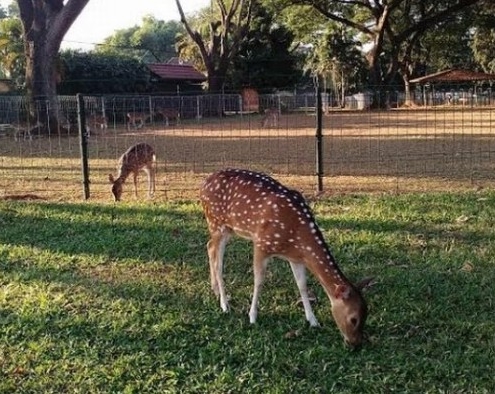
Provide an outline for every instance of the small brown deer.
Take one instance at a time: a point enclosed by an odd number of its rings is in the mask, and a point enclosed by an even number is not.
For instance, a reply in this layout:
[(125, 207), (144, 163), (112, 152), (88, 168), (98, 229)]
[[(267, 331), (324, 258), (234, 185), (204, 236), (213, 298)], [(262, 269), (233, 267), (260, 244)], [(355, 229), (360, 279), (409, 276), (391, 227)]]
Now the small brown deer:
[(180, 114), (178, 110), (173, 108), (157, 108), (155, 112), (155, 113), (160, 115), (163, 119), (167, 127), (170, 126), (171, 121), (175, 122), (175, 124), (179, 124), (180, 122)]
[(104, 130), (108, 129), (108, 121), (106, 116), (99, 114), (92, 114), (85, 118), (86, 122), (86, 131), (87, 131), (89, 135), (91, 132), (95, 132), (97, 129)]
[(150, 118), (152, 116), (148, 113), (144, 112), (130, 112), (126, 114), (127, 118), (127, 126), (128, 130), (130, 130), (132, 126), (133, 128), (138, 129), (142, 128), (145, 124)]
[(309, 207), (299, 192), (289, 189), (266, 174), (237, 169), (227, 169), (212, 174), (204, 182), (200, 191), (200, 198), (210, 234), (210, 239), (207, 244), (210, 268), (211, 285), (214, 292), (220, 299), (220, 307), (225, 313), (229, 309), (223, 276), (223, 257), (227, 242), (234, 233), (253, 242), (254, 290), (249, 313), (250, 322), (255, 323), (257, 316), (257, 306), (269, 259), (274, 256), (288, 260), (300, 293), (307, 320), (311, 326), (318, 326), (318, 322), (312, 310), (308, 294), (307, 286), (306, 267), (314, 274), (325, 290), (330, 300), (333, 317), (347, 344), (355, 348), (363, 342), (363, 330), (367, 314), (367, 305), (359, 290), (369, 284), (370, 278), (355, 286), (347, 279), (339, 268), (326, 243)]
[(264, 114), (261, 120), (261, 127), (264, 128), (269, 128), (273, 127), (276, 128), (279, 126), (279, 122), (280, 114), (278, 109), (274, 108), (268, 108), (270, 109), (265, 109)]
[(115, 179), (112, 174), (109, 174), (109, 180), (112, 185), (112, 191), (115, 201), (120, 201), (123, 190), (123, 185), (126, 180), (132, 173), (133, 176), (135, 198), (137, 198), (137, 176), (140, 170), (144, 170), (146, 172), (148, 179), (148, 197), (152, 197), (155, 191), (155, 171), (156, 157), (154, 149), (149, 145), (145, 143), (139, 143), (133, 146), (132, 146), (120, 157), (118, 165), (118, 175)]

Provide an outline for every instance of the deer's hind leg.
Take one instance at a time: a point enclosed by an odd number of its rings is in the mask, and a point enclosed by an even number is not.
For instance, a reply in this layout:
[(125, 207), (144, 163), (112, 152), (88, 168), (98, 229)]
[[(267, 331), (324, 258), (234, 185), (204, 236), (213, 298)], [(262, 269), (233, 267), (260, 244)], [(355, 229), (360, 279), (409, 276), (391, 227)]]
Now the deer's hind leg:
[(153, 197), (153, 196), (155, 192), (155, 170), (152, 162), (145, 167), (143, 169), (147, 175), (148, 183), (148, 196), (149, 198)]
[(134, 193), (136, 198), (138, 197), (137, 186), (137, 178), (138, 174), (137, 171), (135, 171), (131, 174), (133, 175)]
[(227, 312), (229, 308), (223, 277), (223, 268), (225, 248), (232, 234), (227, 230), (217, 229), (210, 232), (210, 239), (207, 244), (207, 248), (209, 259), (210, 273), (211, 287), (213, 291), (220, 299), (220, 306), (223, 311)]
[(254, 283), (254, 287), (252, 299), (249, 313), (250, 323), (252, 324), (256, 322), (257, 317), (257, 313), (259, 298), (264, 281), (267, 267), (270, 256), (265, 253), (262, 248), (254, 244), (253, 263)]

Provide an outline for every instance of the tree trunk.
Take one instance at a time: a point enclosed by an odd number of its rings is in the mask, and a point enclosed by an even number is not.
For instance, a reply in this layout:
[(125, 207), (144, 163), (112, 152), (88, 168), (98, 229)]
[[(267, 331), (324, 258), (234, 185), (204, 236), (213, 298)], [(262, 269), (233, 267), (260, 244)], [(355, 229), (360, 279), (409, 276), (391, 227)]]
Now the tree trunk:
[(30, 115), (34, 124), (40, 124), (45, 127), (38, 127), (37, 133), (49, 134), (55, 130), (59, 129), (57, 111), (58, 107), (57, 103), (56, 84), (56, 66), (58, 50), (54, 53), (47, 48), (46, 41), (46, 34), (42, 33), (34, 36), (31, 40), (27, 42), (25, 47), (26, 59), (26, 81)]
[(70, 27), (90, 0), (70, 0), (66, 1), (62, 0), (18, 0), (21, 21), (23, 26), (24, 46), (26, 58), (26, 86), (31, 116), (35, 122), (40, 124), (37, 131), (43, 133), (49, 133), (59, 130), (59, 122), (56, 86), (57, 82), (57, 68), (58, 54), (62, 40)]
[(412, 99), (411, 89), (411, 85), (408, 77), (404, 75), (403, 77), (405, 92), (405, 101), (404, 106), (408, 107), (412, 107), (414, 104), (413, 100)]
[[(186, 18), (181, 5), (180, 0), (176, 0), (177, 8), (181, 17), (181, 22), (189, 35), (198, 48), (207, 71), (207, 75), (208, 89), (209, 93), (219, 94), (223, 93), (223, 88), (228, 69), (231, 65), (231, 60), (236, 53), (240, 43), (248, 34), (254, 0), (235, 0), (229, 1), (221, 0), (217, 0), (217, 4), (219, 9), (218, 20), (212, 20), (209, 24), (209, 35), (205, 34), (204, 36), (198, 31), (193, 29), (189, 24)], [(209, 113), (214, 116), (223, 116), (223, 110), (222, 102), (218, 100), (215, 104), (210, 105)]]
[(225, 76), (220, 75), (219, 71), (217, 70), (210, 70), (212, 71), (208, 71), (208, 75), (207, 79), (208, 85), (208, 92), (212, 94), (218, 94), (222, 92), (223, 88), (223, 83)]

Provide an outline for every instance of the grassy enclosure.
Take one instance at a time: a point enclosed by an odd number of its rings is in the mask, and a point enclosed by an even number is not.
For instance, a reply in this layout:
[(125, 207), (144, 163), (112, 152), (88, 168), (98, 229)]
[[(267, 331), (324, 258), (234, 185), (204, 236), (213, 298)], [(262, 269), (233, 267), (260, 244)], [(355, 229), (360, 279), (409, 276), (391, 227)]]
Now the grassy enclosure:
[[(275, 260), (269, 266), (256, 325), (251, 326), (247, 315), (252, 291), (251, 244), (235, 238), (227, 247), (225, 274), (232, 312), (223, 314), (210, 288), (206, 248), (206, 225), (197, 200), (198, 186), (207, 174), (222, 167), (235, 166), (265, 171), (310, 197), (316, 189), (315, 164), (315, 119), (313, 113), (282, 113), (278, 127), (261, 128), (259, 115), (235, 115), (221, 119), (183, 120), (178, 124), (147, 123), (143, 128), (129, 130), (118, 122), (91, 135), (89, 142), (91, 200), (83, 202), (79, 141), (76, 135), (15, 140), (8, 132), (0, 137), (0, 392), (253, 393), (372, 393), (383, 392), (460, 393), (490, 393), (494, 391), (495, 345), (495, 268), (495, 193), (493, 187), (495, 160), (495, 118), (493, 111), (461, 107), (404, 111), (332, 112), (324, 117), (324, 195), (310, 199), (317, 221), (344, 274), (355, 280), (373, 275), (377, 283), (365, 294), (370, 310), (366, 330), (369, 340), (359, 352), (347, 350), (331, 317), (329, 301), (313, 276), (309, 283), (317, 298), (315, 312), (322, 327), (314, 329), (307, 325), (288, 263)], [(153, 145), (157, 153), (157, 192), (152, 202), (145, 199), (146, 181), (144, 174), (139, 178), (139, 200), (132, 195), (132, 181), (125, 183), (123, 204), (112, 203), (107, 174), (114, 173), (118, 158), (130, 145), (142, 141)]]
[[(367, 192), (397, 192), (463, 189), (471, 189), (492, 184), (495, 167), (495, 114), (489, 109), (455, 108), (360, 112), (344, 111), (331, 112), (324, 117), (323, 132), (323, 154), (324, 190), (330, 193)], [(148, 123), (143, 128), (128, 130), (124, 125), (110, 122), (109, 130), (97, 130), (89, 139), (89, 157), (91, 200), (96, 201), (109, 201), (108, 174), (114, 172), (118, 158), (130, 145), (141, 141), (150, 143), (157, 152), (157, 200), (196, 197), (197, 187), (205, 175), (216, 169), (229, 166), (250, 168), (267, 172), (308, 193), (315, 192), (317, 183), (315, 161), (315, 118), (313, 113), (282, 113), (277, 127), (262, 128), (259, 115), (237, 115), (219, 119), (185, 120), (167, 127), (162, 122)], [(45, 137), (16, 141), (8, 134), (1, 138), (0, 153), (0, 193), (4, 195), (31, 193), (48, 200), (69, 201), (80, 201), (82, 197), (82, 176), (79, 141), (77, 135), (52, 138)], [(141, 188), (144, 195), (145, 179), (141, 176)], [(123, 198), (134, 198), (130, 192)]]
[(0, 392), (150, 392), (215, 393), (238, 392), (269, 393), (345, 393), (412, 392), (489, 393), (494, 391), (495, 335), (493, 283), (495, 279), (495, 193), (488, 191), (455, 193), (342, 196), (313, 202), (314, 213), (343, 271), (353, 280), (372, 275), (378, 283), (365, 294), (370, 310), (366, 331), (370, 341), (357, 353), (346, 349), (330, 314), (329, 300), (312, 276), (309, 283), (317, 298), (315, 312), (323, 327), (314, 329), (307, 325), (288, 263), (276, 260), (271, 263), (261, 298), (258, 322), (251, 327), (247, 316), (252, 288), (251, 247), (246, 241), (235, 239), (226, 248), (226, 286), (231, 298), (231, 313), (223, 314), (210, 288), (205, 243), (208, 236), (198, 203), (187, 201), (118, 204), (0, 201)]

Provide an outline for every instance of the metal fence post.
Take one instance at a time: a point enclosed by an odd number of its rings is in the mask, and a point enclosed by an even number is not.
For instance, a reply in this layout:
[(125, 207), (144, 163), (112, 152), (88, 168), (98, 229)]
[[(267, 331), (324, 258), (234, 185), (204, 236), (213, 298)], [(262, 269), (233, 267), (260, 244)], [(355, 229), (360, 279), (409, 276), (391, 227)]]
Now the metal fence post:
[(318, 193), (323, 191), (323, 147), (322, 124), (322, 118), (323, 114), (322, 107), (322, 99), (320, 86), (319, 81), (319, 76), (315, 75), (314, 80), (316, 95), (316, 131), (315, 135), (316, 139), (316, 147), (315, 151), (316, 157), (316, 171), (318, 185), (317, 188)]
[(83, 180), (83, 194), (86, 201), (90, 196), (89, 179), (88, 150), (88, 134), (86, 128), (86, 124), (84, 102), (84, 96), (80, 93), (76, 95), (77, 101), (77, 110), (78, 126), (80, 145), (81, 161)]

